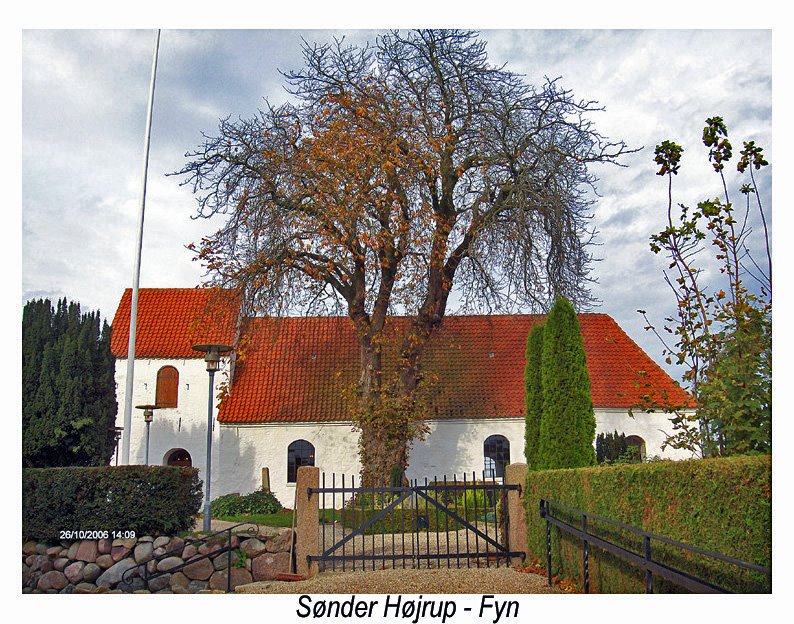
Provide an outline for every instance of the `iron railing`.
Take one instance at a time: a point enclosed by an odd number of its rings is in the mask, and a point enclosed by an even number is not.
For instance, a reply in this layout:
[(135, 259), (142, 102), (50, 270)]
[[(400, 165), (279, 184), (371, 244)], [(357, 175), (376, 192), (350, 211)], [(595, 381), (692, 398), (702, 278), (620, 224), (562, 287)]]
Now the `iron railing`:
[[(170, 550), (155, 556), (130, 568), (123, 573), (121, 585), (131, 586), (133, 577), (138, 576), (143, 579), (147, 586), (150, 581), (166, 574), (173, 574), (199, 561), (227, 553), (227, 577), (226, 592), (230, 593), (232, 589), (231, 585), (232, 569), (232, 540), (233, 534), (245, 533), (253, 537), (259, 534), (259, 526), (253, 523), (247, 522), (237, 524), (213, 533), (185, 540), (182, 548)], [(180, 556), (185, 546), (192, 545), (202, 545), (224, 534), (226, 535), (226, 545), (209, 553), (191, 558), (190, 560), (166, 570), (150, 572), (151, 561), (157, 563), (171, 556)], [(244, 530), (239, 529), (244, 526), (249, 527)]]
[[(540, 515), (546, 522), (546, 551), (548, 578), (548, 584), (552, 585), (551, 534), (551, 525), (556, 526), (562, 531), (582, 540), (582, 567), (583, 589), (584, 593), (589, 593), (589, 547), (595, 546), (645, 571), (645, 593), (654, 593), (654, 574), (694, 593), (731, 593), (731, 591), (712, 582), (653, 559), (652, 544), (655, 541), (685, 552), (692, 553), (766, 575), (771, 588), (771, 569), (718, 553), (693, 546), (674, 540), (647, 532), (637, 528), (602, 516), (566, 506), (554, 501), (540, 499)], [(643, 544), (642, 552), (636, 552), (615, 543), (593, 531), (593, 520), (640, 537)], [(580, 518), (581, 522), (579, 528), (553, 513), (553, 509), (559, 510), (569, 518)]]

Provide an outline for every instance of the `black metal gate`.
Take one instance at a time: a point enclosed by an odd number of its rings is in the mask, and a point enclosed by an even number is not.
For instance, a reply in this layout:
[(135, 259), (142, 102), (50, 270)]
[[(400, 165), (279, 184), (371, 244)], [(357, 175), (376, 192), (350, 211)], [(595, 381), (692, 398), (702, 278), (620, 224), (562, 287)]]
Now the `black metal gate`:
[(510, 550), (508, 535), (509, 519), (507, 497), (509, 490), (520, 490), (520, 486), (503, 484), (493, 477), (477, 479), (475, 475), (467, 476), (410, 482), (406, 485), (356, 485), (355, 477), (331, 475), (330, 480), (322, 473), (320, 488), (308, 488), (309, 495), (320, 495), (319, 555), (309, 556), (309, 560), (319, 562), (320, 571), (344, 571), (393, 568), (485, 567), (509, 565), (510, 558), (524, 557), (525, 553)]

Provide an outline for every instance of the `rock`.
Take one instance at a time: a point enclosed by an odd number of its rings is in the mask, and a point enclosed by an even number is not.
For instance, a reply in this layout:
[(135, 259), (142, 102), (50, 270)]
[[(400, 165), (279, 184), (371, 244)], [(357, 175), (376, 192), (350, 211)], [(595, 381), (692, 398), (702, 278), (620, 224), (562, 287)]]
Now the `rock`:
[(87, 582), (92, 583), (102, 574), (103, 569), (96, 563), (90, 563), (86, 564), (82, 571), (83, 582)]
[(104, 570), (110, 568), (115, 562), (110, 554), (104, 554), (106, 555), (101, 555), (96, 558), (96, 564)]
[(112, 540), (106, 538), (99, 540), (97, 546), (99, 554), (110, 554), (112, 549)]
[(32, 554), (33, 555), (28, 555), (24, 560), (25, 565), (32, 567), (38, 555)]
[(22, 586), (24, 587), (29, 583), (30, 577), (31, 572), (30, 567), (23, 562), (22, 565)]
[(192, 544), (189, 544), (184, 547), (182, 554), (182, 559), (188, 560), (197, 554), (198, 554), (198, 547)]
[(44, 591), (54, 590), (59, 591), (69, 584), (65, 575), (61, 572), (53, 570), (43, 574), (38, 580), (37, 589)]
[(208, 582), (204, 580), (192, 580), (188, 585), (187, 589), (189, 593), (198, 593), (201, 591), (206, 590), (208, 586)]
[(32, 588), (36, 588), (39, 578), (42, 576), (42, 572), (38, 571), (35, 571), (30, 574), (28, 582), (28, 586)]
[(256, 538), (252, 538), (242, 542), (240, 549), (247, 557), (253, 559), (265, 552), (266, 552), (267, 548), (266, 544)]
[(173, 537), (169, 542), (167, 547), (167, 551), (172, 554), (181, 555), (186, 542), (181, 537)]
[(148, 536), (142, 536), (137, 539), (138, 543), (150, 543), (154, 541), (154, 537), (146, 535)]
[(276, 527), (261, 526), (263, 527), (259, 527), (258, 534), (259, 538), (270, 538), (275, 537), (279, 535), (282, 530)]
[(171, 574), (166, 573), (160, 576), (154, 578), (148, 581), (148, 588), (151, 592), (156, 593), (166, 588), (170, 588), (170, 580)]
[(275, 579), (276, 575), (283, 572), (289, 572), (290, 565), (290, 560), (289, 553), (283, 552), (279, 553), (265, 553), (253, 559), (251, 571), (253, 577), (255, 581), (271, 580)]
[(70, 584), (65, 587), (58, 593), (62, 594), (71, 594), (75, 592), (75, 585)]
[(38, 554), (34, 555), (30, 565), (32, 571), (35, 572), (37, 571), (42, 573), (46, 573), (54, 569), (54, 564), (46, 555)]
[(64, 557), (55, 559), (53, 563), (53, 568), (58, 571), (62, 571), (70, 564), (70, 560)]
[(82, 540), (80, 544), (74, 559), (86, 562), (96, 562), (98, 553), (97, 542), (93, 540)]
[(184, 561), (179, 557), (174, 556), (170, 556), (158, 562), (157, 567), (157, 571), (161, 572), (168, 571), (184, 563)]
[(140, 589), (132, 592), (134, 594), (151, 594), (152, 592), (147, 589)]
[(58, 546), (54, 546), (47, 549), (45, 554), (49, 557), (54, 559), (55, 558), (64, 550), (59, 544)]
[(210, 578), (215, 569), (211, 561), (205, 558), (206, 559), (201, 559), (185, 567), (182, 571), (190, 580), (199, 580), (204, 581)]
[(290, 548), (293, 530), (288, 528), (281, 531), (279, 535), (267, 541), (267, 551), (271, 553), (284, 552), (288, 552)]
[(146, 565), (148, 573), (150, 574), (154, 574), (158, 572), (157, 568), (158, 562), (155, 560), (150, 560)]
[(165, 536), (161, 536), (157, 538), (156, 538), (153, 543), (153, 548), (155, 549), (159, 548), (164, 547), (169, 543), (170, 539), (169, 537)]
[(22, 594), (29, 594), (33, 592), (32, 588), (28, 587), (23, 587), (22, 590)]
[(111, 546), (114, 547), (122, 546), (131, 550), (133, 549), (136, 543), (136, 539), (132, 538), (133, 539), (125, 539), (119, 538), (113, 540)]
[(36, 546), (36, 553), (40, 555), (46, 555), (48, 547), (47, 544), (43, 543), (37, 543)]
[(29, 541), (24, 543), (22, 549), (22, 553), (27, 556), (37, 554), (36, 549), (37, 543), (34, 541)]
[(157, 591), (153, 593), (160, 594), (173, 594), (176, 593), (168, 588)]
[(80, 594), (92, 594), (97, 592), (97, 587), (91, 583), (86, 582), (82, 582), (77, 584), (75, 588), (75, 593)]
[[(102, 573), (96, 580), (96, 585), (99, 587), (111, 587), (117, 585), (122, 579), (122, 575), (129, 570), (137, 566), (132, 558), (127, 558), (116, 563)], [(137, 570), (131, 574), (137, 575)]]
[[(224, 553), (217, 556), (213, 560), (213, 565), (216, 570), (220, 570), (225, 569), (229, 567), (229, 558), (228, 553)], [(239, 567), (240, 557), (240, 553), (236, 551), (232, 551), (231, 556), (232, 566)]]
[(76, 541), (71, 544), (65, 556), (71, 560), (75, 560), (81, 543), (80, 541)]
[(114, 562), (120, 561), (122, 559), (126, 558), (133, 550), (125, 545), (121, 544), (119, 545), (112, 546), (111, 552), (111, 556)]
[(110, 588), (108, 587), (103, 586), (101, 587), (97, 587), (95, 592), (94, 593), (100, 594), (109, 593)]
[(137, 576), (127, 581), (122, 580), (116, 587), (121, 590), (125, 593), (134, 593), (138, 591), (147, 589), (147, 582), (143, 579)]
[(83, 579), (83, 570), (87, 564), (81, 561), (77, 561), (67, 566), (63, 571), (64, 574), (71, 584), (79, 584)]
[[(251, 573), (244, 569), (238, 568), (231, 568), (231, 588), (233, 589), (238, 585), (250, 583), (253, 581)], [(209, 586), (210, 590), (217, 590), (226, 591), (227, 587), (228, 570), (221, 570), (214, 573), (210, 579)]]
[(137, 563), (142, 563), (148, 561), (152, 558), (153, 554), (153, 547), (151, 542), (146, 542), (137, 544), (134, 550), (134, 558)]
[(171, 575), (169, 583), (170, 588), (176, 593), (179, 589), (185, 590), (189, 584), (190, 580), (185, 575), (180, 572), (178, 572)]
[(165, 554), (167, 550), (163, 547), (156, 547), (158, 548), (154, 548), (153, 552), (154, 556), (160, 556)]

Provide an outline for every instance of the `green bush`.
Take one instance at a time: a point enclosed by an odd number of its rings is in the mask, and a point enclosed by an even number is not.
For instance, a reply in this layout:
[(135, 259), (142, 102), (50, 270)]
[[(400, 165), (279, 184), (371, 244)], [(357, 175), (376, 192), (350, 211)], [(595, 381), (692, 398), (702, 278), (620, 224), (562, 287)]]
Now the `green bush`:
[[(546, 523), (539, 516), (539, 499), (545, 498), (690, 545), (767, 567), (771, 567), (771, 456), (742, 456), (736, 457), (674, 462), (670, 461), (535, 472), (528, 472), (524, 500), (527, 512), (528, 544), (531, 553), (545, 563)], [(770, 592), (771, 587), (767, 576), (652, 541), (652, 558), (738, 593)], [(644, 572), (595, 547), (590, 547), (590, 590), (604, 593), (644, 592)], [(576, 579), (581, 586), (582, 556), (581, 541), (552, 527), (552, 567), (555, 574)], [(588, 530), (633, 551), (642, 553), (642, 538), (594, 520)], [(677, 592), (682, 590), (654, 576), (654, 587), (656, 592)], [(568, 519), (577, 527), (581, 522), (580, 517)]]
[(243, 496), (232, 494), (221, 496), (213, 500), (211, 504), (211, 517), (220, 519), (232, 516), (275, 514), (282, 510), (282, 506), (273, 493), (260, 489)]
[(23, 469), (23, 535), (24, 539), (55, 540), (61, 539), (61, 531), (133, 531), (138, 535), (176, 534), (189, 530), (200, 507), (202, 491), (197, 469), (165, 466), (141, 466), (40, 468)]

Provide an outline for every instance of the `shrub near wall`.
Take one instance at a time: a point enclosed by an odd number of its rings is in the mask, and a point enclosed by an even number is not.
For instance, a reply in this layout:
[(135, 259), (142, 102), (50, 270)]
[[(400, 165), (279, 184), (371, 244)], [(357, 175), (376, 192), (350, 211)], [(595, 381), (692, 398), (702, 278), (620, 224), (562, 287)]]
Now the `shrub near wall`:
[(61, 531), (96, 531), (123, 532), (134, 531), (137, 535), (176, 534), (190, 529), (201, 504), (202, 491), (197, 469), (165, 466), (122, 466), (118, 467), (72, 467), (23, 470), (23, 537), (27, 539), (54, 540), (75, 538), (61, 535)]
[[(528, 544), (531, 552), (545, 563), (545, 522), (539, 516), (539, 499), (543, 497), (577, 509), (600, 515), (674, 540), (764, 566), (771, 567), (771, 456), (756, 456), (624, 465), (528, 473), (524, 500), (527, 511)], [(735, 592), (770, 592), (771, 588), (766, 576), (672, 548), (652, 541), (652, 556), (655, 560), (688, 572)], [(644, 592), (644, 573), (596, 547), (590, 547), (590, 591), (607, 593)], [(582, 581), (582, 542), (552, 527), (552, 567), (555, 574)], [(642, 540), (598, 522), (590, 521), (590, 531), (635, 552), (643, 553)], [(655, 576), (655, 592), (683, 591)], [(567, 518), (568, 523), (580, 527), (582, 518)]]

